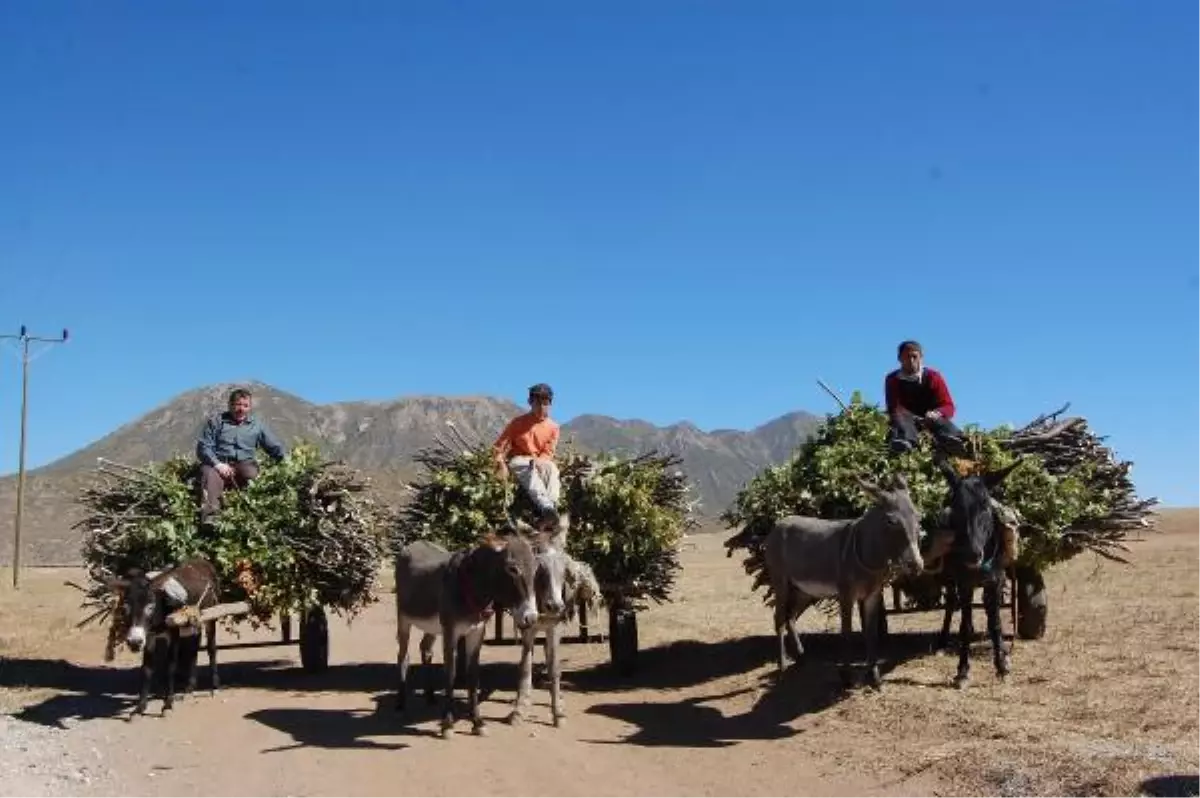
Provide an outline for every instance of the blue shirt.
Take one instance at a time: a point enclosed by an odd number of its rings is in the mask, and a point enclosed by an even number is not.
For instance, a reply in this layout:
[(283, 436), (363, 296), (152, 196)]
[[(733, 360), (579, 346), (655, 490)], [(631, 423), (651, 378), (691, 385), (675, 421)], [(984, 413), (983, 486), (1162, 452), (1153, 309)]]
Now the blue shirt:
[(286, 453), (284, 446), (265, 424), (252, 414), (238, 425), (227, 411), (210, 417), (200, 434), (195, 452), (202, 463), (213, 466), (220, 462), (234, 463), (256, 459), (257, 448), (262, 447), (274, 460), (282, 459)]

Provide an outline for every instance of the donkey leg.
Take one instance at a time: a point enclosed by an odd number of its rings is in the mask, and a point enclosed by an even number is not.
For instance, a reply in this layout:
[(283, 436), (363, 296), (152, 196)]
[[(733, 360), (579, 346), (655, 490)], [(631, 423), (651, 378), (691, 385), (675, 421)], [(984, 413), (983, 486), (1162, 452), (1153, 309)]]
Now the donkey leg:
[(436, 635), (424, 633), (419, 645), (422, 667), (426, 675), (425, 693), (427, 704), (431, 706), (436, 703), (436, 674), (432, 666), (433, 658), (433, 647), (437, 640)]
[(786, 589), (782, 593), (776, 590), (776, 600), (774, 610), (774, 623), (778, 641), (777, 675), (782, 676), (787, 666), (787, 659), (785, 633), (790, 622), (790, 603), (791, 591)]
[(479, 709), (480, 659), (483, 640), (486, 633), (486, 626), (480, 624), (478, 628), (468, 633), (466, 640), (468, 663), (467, 675), (468, 679), (468, 697), (473, 729), (473, 733), (478, 736), (483, 736), (487, 734), (486, 726)]
[(844, 687), (848, 688), (852, 686), (854, 682), (851, 666), (852, 640), (852, 621), (855, 602), (850, 596), (844, 594), (839, 597), (839, 605), (841, 620), (842, 642), (842, 660), (839, 670), (839, 674)]
[(936, 651), (947, 651), (950, 646), (950, 634), (952, 619), (958, 606), (957, 595), (957, 585), (953, 583), (948, 583), (943, 586), (944, 602), (944, 614), (942, 628), (936, 646)]
[(405, 713), (407, 698), (407, 678), (410, 655), (409, 651), (412, 626), (408, 620), (402, 616), (397, 617), (397, 690), (395, 708), (397, 712)]
[(964, 576), (958, 582), (958, 599), (960, 606), (959, 660), (957, 673), (955, 679), (955, 685), (960, 688), (964, 688), (969, 680), (970, 662), (970, 645), (974, 635), (973, 626), (972, 597), (974, 589), (969, 576)]
[(217, 661), (217, 644), (216, 639), (217, 621), (214, 620), (206, 622), (205, 636), (210, 673), (210, 696), (214, 696), (220, 686)]
[(515, 725), (522, 723), (524, 719), (523, 709), (529, 702), (529, 695), (532, 688), (532, 665), (533, 653), (536, 636), (536, 624), (521, 632), (521, 655), (519, 667), (518, 689), (512, 712), (509, 717), (509, 723)]
[(797, 658), (804, 658), (804, 649), (795, 623), (799, 618), (815, 601), (807, 595), (798, 591), (792, 591), (792, 609), (787, 616), (787, 629), (793, 641)]
[(183, 658), (185, 675), (184, 698), (190, 697), (195, 691), (198, 681), (198, 660), (200, 644), (200, 630), (196, 629), (194, 633), (187, 638), (187, 643)]
[(551, 707), (553, 722), (556, 727), (561, 726), (566, 715), (561, 695), (560, 686), (561, 664), (558, 658), (558, 649), (562, 632), (562, 623), (555, 622), (546, 632), (545, 643), (545, 655), (550, 683)]
[(156, 638), (152, 636), (146, 642), (143, 651), (142, 665), (141, 672), (142, 676), (139, 697), (134, 710), (134, 715), (140, 715), (146, 713), (154, 673), (153, 669)]
[(179, 664), (179, 656), (181, 645), (180, 637), (177, 631), (173, 630), (168, 635), (168, 643), (166, 667), (166, 687), (162, 711), (164, 715), (173, 709), (176, 687), (176, 677)]
[(878, 667), (879, 621), (884, 611), (882, 590), (859, 602), (860, 623), (863, 631), (866, 653), (866, 680), (871, 687), (877, 690), (881, 688), (881, 678)]
[(984, 599), (987, 617), (988, 631), (992, 646), (994, 662), (998, 677), (1002, 680), (1007, 676), (1010, 671), (1009, 655), (1004, 646), (1002, 636), (1002, 620), (1000, 610), (1000, 586), (997, 582), (993, 581), (984, 586)]
[(449, 739), (452, 733), (455, 719), (453, 708), (453, 692), (456, 679), (457, 653), (458, 636), (452, 624), (443, 624), (442, 634), (443, 648), (443, 716), (441, 722), (441, 736), (445, 739)]

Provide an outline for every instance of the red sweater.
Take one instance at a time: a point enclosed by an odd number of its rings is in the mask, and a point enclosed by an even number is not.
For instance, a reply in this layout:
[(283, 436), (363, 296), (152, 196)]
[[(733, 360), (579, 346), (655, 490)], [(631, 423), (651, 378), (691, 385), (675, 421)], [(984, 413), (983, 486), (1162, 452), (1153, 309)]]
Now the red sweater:
[(953, 417), (956, 409), (945, 379), (936, 369), (924, 367), (920, 380), (903, 378), (899, 369), (895, 370), (888, 374), (885, 380), (885, 394), (887, 411), (890, 417), (901, 407), (918, 416), (923, 416), (931, 410), (937, 410), (947, 421)]

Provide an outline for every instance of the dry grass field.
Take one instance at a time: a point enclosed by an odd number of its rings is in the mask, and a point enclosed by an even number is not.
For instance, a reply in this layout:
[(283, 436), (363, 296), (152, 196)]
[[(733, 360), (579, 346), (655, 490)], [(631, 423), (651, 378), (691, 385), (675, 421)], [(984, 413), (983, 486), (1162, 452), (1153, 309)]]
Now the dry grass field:
[[(1198, 589), (1200, 545), (1196, 510), (1165, 512), (1158, 531), (1133, 544), (1130, 567), (1082, 557), (1050, 573), (1050, 624), (1045, 640), (1016, 642), (1011, 678), (997, 682), (983, 638), (973, 647), (973, 682), (965, 692), (951, 688), (955, 659), (928, 651), (940, 613), (893, 616), (883, 692), (839, 690), (833, 622), (814, 612), (804, 618), (809, 658), (775, 681), (770, 613), (750, 590), (737, 558), (726, 559), (719, 534), (690, 537), (675, 601), (640, 616), (641, 665), (637, 675), (621, 680), (609, 673), (606, 644), (567, 645), (564, 678), (569, 719), (561, 730), (548, 725), (547, 695), (536, 690), (534, 722), (517, 729), (503, 723), (515, 685), (516, 647), (487, 645), (484, 678), (498, 689), (482, 707), (492, 731), (487, 738), (472, 738), (466, 722), (452, 741), (436, 738), (437, 712), (416, 701), (416, 717), (406, 723), (392, 711), (395, 648), (388, 596), (352, 624), (332, 623), (332, 667), (325, 675), (303, 675), (294, 647), (222, 651), (223, 690), (213, 699), (203, 690), (164, 719), (155, 700), (147, 717), (126, 721), (138, 679), (130, 653), (106, 666), (100, 629), (77, 630), (79, 594), (62, 583), (79, 575), (68, 569), (29, 571), (18, 593), (0, 573), (0, 794), (476, 794), (499, 795), (917, 794), (1082, 795), (1194, 794), (1198, 767)], [(244, 639), (268, 637), (246, 629)]]

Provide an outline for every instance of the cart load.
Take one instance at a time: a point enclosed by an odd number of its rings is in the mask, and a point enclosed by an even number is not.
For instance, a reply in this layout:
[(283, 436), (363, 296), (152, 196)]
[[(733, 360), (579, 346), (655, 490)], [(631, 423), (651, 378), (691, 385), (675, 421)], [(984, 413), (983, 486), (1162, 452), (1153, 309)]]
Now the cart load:
[(161, 571), (193, 555), (207, 558), (216, 566), (223, 591), (217, 617), (245, 616), (256, 627), (276, 616), (324, 607), (351, 618), (377, 599), (373, 589), (386, 548), (385, 535), (391, 513), (371, 495), (370, 481), (345, 463), (323, 461), (316, 447), (301, 442), (279, 463), (264, 463), (259, 476), (244, 488), (225, 492), (222, 512), (205, 528), (198, 525), (200, 466), (194, 460), (178, 457), (140, 468), (101, 459), (92, 483), (78, 496), (86, 514), (76, 526), (83, 530), (82, 554), (90, 580), (84, 605), (95, 610), (82, 624), (107, 619), (117, 602), (107, 582), (135, 567), (146, 572)]
[[(971, 425), (963, 429), (972, 458), (953, 461), (960, 473), (981, 473), (1022, 461), (996, 491), (996, 497), (1019, 515), (1021, 542), (1015, 568), (1018, 582), (1035, 591), (1044, 589), (1043, 575), (1049, 568), (1087, 551), (1121, 563), (1130, 531), (1147, 527), (1157, 500), (1138, 498), (1130, 474), (1132, 463), (1118, 459), (1081, 417), (1062, 418), (1066, 406), (1016, 429), (1004, 425), (990, 431)], [(865, 404), (856, 392), (848, 406), (836, 415), (830, 415), (811, 439), (804, 443), (786, 463), (765, 469), (746, 485), (721, 517), (728, 528), (740, 530), (726, 541), (728, 557), (737, 549), (745, 549), (744, 568), (754, 579), (753, 590), (766, 585), (765, 601), (772, 602), (770, 587), (763, 569), (762, 545), (776, 518), (793, 513), (832, 519), (858, 518), (867, 508), (869, 500), (855, 481), (860, 475), (877, 481), (897, 471), (906, 477), (914, 504), (922, 514), (924, 534), (932, 533), (948, 498), (948, 487), (935, 462), (932, 441), (923, 434), (920, 447), (896, 456), (887, 448), (888, 417), (879, 407)], [(941, 599), (940, 583), (934, 574), (893, 581), (914, 605), (931, 608)], [(1044, 630), (1044, 595), (1039, 601), (1043, 616), (1017, 632), (1023, 637), (1040, 637)]]
[[(684, 533), (696, 526), (694, 514), (696, 503), (677, 456), (652, 452), (628, 457), (611, 454), (589, 455), (571, 452), (559, 456), (562, 488), (558, 510), (571, 513), (567, 553), (592, 568), (609, 611), (610, 637), (615, 665), (630, 669), (636, 650), (636, 613), (655, 603), (668, 602), (680, 567), (679, 550)], [(514, 481), (498, 476), (491, 447), (459, 438), (452, 442), (443, 440), (419, 453), (416, 459), (423, 469), (422, 477), (409, 487), (413, 494), (400, 515), (391, 541), (398, 548), (416, 540), (430, 540), (454, 551), (474, 544), (482, 535), (521, 515), (528, 502)], [(621, 641), (613, 640), (612, 630), (620, 628)]]

